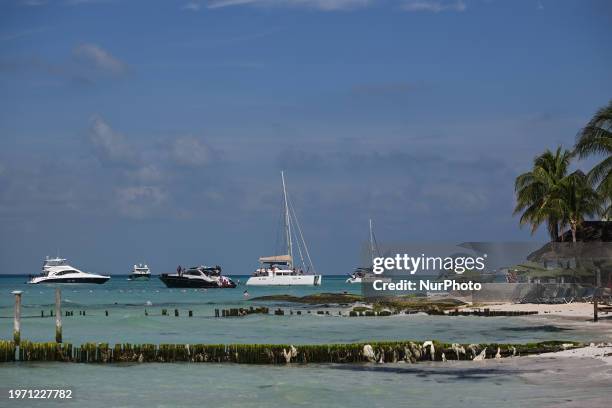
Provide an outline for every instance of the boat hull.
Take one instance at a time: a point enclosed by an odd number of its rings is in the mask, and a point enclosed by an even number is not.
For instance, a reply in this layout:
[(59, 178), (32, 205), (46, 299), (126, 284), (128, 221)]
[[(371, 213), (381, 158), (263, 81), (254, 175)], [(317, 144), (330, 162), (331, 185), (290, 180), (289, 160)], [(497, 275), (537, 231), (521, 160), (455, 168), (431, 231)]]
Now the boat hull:
[(255, 286), (317, 286), (322, 284), (322, 275), (283, 275), (281, 276), (251, 276), (246, 283), (246, 285)]
[(111, 278), (109, 277), (100, 276), (98, 277), (70, 278), (71, 277), (60, 278), (34, 279), (28, 282), (30, 284), (103, 284)]
[(129, 275), (128, 279), (132, 281), (147, 281), (150, 279), (150, 275), (143, 275), (141, 274), (135, 275), (131, 274), (133, 275)]
[(182, 276), (162, 274), (159, 278), (167, 287), (172, 288), (235, 288), (236, 284), (232, 281), (228, 279), (229, 283), (221, 286), (215, 281), (209, 281), (201, 279), (188, 278), (187, 276)]

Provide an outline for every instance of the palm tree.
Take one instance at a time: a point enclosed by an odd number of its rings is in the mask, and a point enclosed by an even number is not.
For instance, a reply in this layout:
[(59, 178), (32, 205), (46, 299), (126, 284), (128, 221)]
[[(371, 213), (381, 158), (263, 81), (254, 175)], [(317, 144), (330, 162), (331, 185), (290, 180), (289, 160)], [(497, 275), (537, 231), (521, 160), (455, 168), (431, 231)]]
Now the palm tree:
[(571, 157), (571, 153), (560, 146), (554, 153), (548, 150), (534, 159), (534, 165), (532, 170), (518, 176), (515, 182), (515, 189), (517, 201), (514, 214), (522, 212), (520, 220), (520, 225), (531, 224), (532, 228), (532, 235), (542, 223), (546, 223), (549, 234), (552, 240), (556, 240), (559, 235), (559, 231), (567, 224), (559, 202), (553, 200), (562, 180), (566, 177)]
[(581, 171), (577, 170), (561, 180), (555, 190), (551, 195), (551, 199), (549, 203), (553, 208), (559, 209), (562, 216), (562, 223), (570, 226), (572, 236), (572, 242), (576, 243), (576, 232), (586, 217), (592, 217), (599, 212), (601, 202), (600, 196), (591, 186), (588, 176)]
[(588, 173), (589, 181), (596, 187), (602, 198), (602, 205), (604, 206), (603, 215), (609, 217), (612, 213), (612, 206), (610, 206), (612, 199), (612, 100), (608, 105), (602, 108), (594, 115), (586, 126), (578, 135), (575, 150), (581, 159), (593, 155), (602, 155), (606, 157), (600, 162)]

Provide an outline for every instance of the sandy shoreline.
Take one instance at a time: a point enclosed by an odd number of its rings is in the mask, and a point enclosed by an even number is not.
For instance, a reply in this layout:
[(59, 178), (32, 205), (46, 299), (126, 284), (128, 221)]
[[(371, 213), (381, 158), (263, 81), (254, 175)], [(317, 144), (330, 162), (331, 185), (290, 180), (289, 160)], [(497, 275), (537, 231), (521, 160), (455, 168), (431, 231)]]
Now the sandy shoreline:
[[(470, 310), (487, 308), (491, 310), (502, 311), (538, 311), (538, 315), (550, 315), (563, 317), (576, 318), (593, 319), (593, 304), (589, 303), (579, 303), (557, 304), (511, 303), (494, 303), (483, 305), (476, 307), (469, 305), (462, 308), (462, 310)], [(599, 317), (603, 321), (609, 318), (612, 320), (612, 313), (599, 311)]]

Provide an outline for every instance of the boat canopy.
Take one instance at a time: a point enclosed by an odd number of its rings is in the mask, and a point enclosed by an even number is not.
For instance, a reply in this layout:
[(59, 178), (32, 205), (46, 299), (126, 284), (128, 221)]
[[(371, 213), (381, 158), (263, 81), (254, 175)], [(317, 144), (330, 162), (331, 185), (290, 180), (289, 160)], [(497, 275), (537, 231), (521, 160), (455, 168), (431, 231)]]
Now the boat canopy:
[(289, 255), (275, 255), (277, 256), (261, 257), (259, 258), (259, 262), (262, 263), (288, 263), (288, 264), (293, 262), (292, 257)]

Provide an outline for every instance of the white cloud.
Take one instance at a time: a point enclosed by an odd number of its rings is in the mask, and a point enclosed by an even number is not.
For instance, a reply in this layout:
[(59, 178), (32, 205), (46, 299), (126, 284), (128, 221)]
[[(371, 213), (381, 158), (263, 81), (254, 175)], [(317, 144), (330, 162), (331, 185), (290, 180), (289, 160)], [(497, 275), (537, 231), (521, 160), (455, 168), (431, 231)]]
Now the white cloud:
[(90, 131), (90, 139), (92, 143), (102, 157), (111, 161), (129, 161), (132, 155), (131, 154), (130, 149), (124, 137), (119, 133), (114, 131), (106, 121), (98, 116), (93, 116)]
[(163, 190), (158, 187), (152, 186), (132, 186), (115, 189), (115, 203), (120, 213), (126, 216), (134, 218), (143, 218), (151, 215), (160, 209), (167, 200), (167, 195)]
[(211, 149), (204, 143), (200, 140), (192, 137), (183, 137), (175, 140), (172, 149), (172, 155), (177, 163), (187, 166), (198, 167), (207, 165), (210, 162), (212, 155)]
[(195, 11), (199, 11), (201, 7), (200, 3), (194, 2), (193, 1), (183, 5), (181, 8), (182, 10)]
[(207, 7), (211, 9), (245, 5), (267, 7), (298, 7), (314, 9), (324, 11), (349, 10), (358, 8), (362, 8), (372, 3), (372, 0), (209, 0)]
[(100, 70), (114, 74), (124, 74), (127, 70), (127, 65), (123, 62), (115, 57), (107, 51), (98, 46), (99, 45), (85, 43), (78, 46), (73, 51), (75, 56), (81, 58)]
[(462, 0), (450, 1), (426, 0), (405, 0), (401, 7), (404, 10), (410, 12), (431, 12), (436, 13), (448, 11), (462, 12), (466, 10), (467, 6)]

